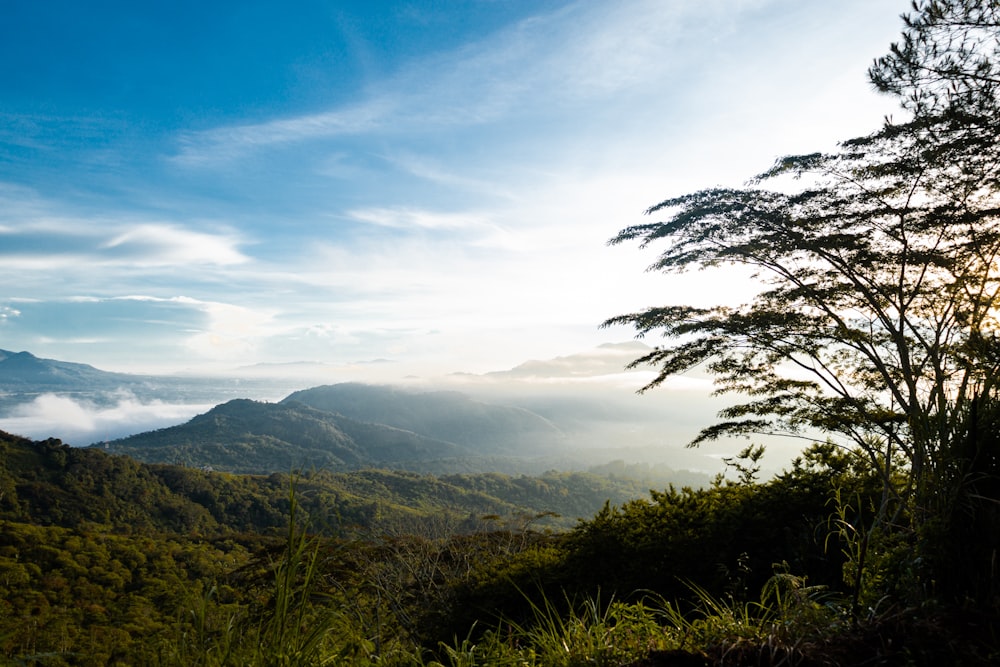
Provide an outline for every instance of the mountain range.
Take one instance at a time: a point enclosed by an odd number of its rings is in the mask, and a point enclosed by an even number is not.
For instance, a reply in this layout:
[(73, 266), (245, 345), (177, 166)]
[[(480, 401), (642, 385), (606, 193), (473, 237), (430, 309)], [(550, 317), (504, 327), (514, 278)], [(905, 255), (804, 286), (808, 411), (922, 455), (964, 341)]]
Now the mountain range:
[[(301, 387), (300, 383), (272, 378), (250, 378), (200, 377), (185, 375), (145, 375), (105, 371), (86, 364), (62, 361), (38, 357), (27, 351), (15, 352), (0, 349), (0, 417), (7, 416), (19, 407), (45, 394), (53, 394), (71, 397), (88, 405), (100, 408), (115, 407), (125, 395), (142, 402), (159, 402), (175, 404), (216, 404), (231, 398), (252, 398), (273, 397)], [(60, 438), (66, 434), (52, 433)]]
[(125, 454), (142, 462), (181, 464), (230, 472), (265, 474), (300, 469), (351, 470), (375, 467), (443, 473), (491, 470), (521, 472), (550, 465), (551, 457), (543, 465), (529, 463), (541, 453), (555, 454), (562, 435), (553, 424), (526, 409), (481, 403), (457, 392), (414, 392), (391, 387), (346, 383), (295, 392), (277, 404), (238, 398), (221, 404), (183, 424), (95, 444), (109, 453)]
[[(620, 459), (657, 469), (711, 471), (716, 463), (705, 454), (662, 444), (672, 410), (654, 415), (657, 403), (625, 404), (629, 390), (576, 392), (539, 389), (540, 383), (508, 384), (502, 392), (487, 389), (501, 386), (492, 376), (487, 382), (463, 381), (474, 393), (352, 383), (333, 384), (302, 389), (302, 380), (240, 377), (149, 376), (107, 372), (88, 365), (41, 358), (28, 353), (0, 350), (0, 429), (39, 439), (54, 437), (76, 445), (98, 444), (101, 448), (150, 462), (175, 463), (232, 472), (270, 473), (301, 469), (350, 470), (375, 467), (431, 473), (500, 472), (510, 474), (537, 474), (549, 470), (584, 470)], [(614, 365), (601, 350), (600, 364)], [(568, 360), (556, 360), (564, 371)]]
[(565, 444), (565, 434), (552, 422), (526, 408), (482, 402), (458, 391), (415, 391), (397, 387), (347, 383), (342, 383), (297, 391), (284, 398), (283, 403), (301, 403), (317, 409), (339, 414), (359, 421), (384, 424), (462, 446), (480, 454), (523, 455), (559, 449)]
[(301, 469), (345, 470), (366, 467), (408, 467), (408, 463), (472, 455), (460, 446), (385, 425), (361, 422), (296, 403), (268, 403), (235, 398), (195, 417), (186, 423), (94, 445), (111, 453), (124, 454), (146, 463), (172, 463), (239, 473), (263, 474)]

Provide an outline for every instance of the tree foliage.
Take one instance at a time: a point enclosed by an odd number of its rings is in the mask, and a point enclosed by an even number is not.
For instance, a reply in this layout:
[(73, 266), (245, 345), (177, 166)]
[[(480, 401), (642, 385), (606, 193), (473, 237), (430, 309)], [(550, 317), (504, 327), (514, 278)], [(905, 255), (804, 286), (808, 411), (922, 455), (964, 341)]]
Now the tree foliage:
[[(667, 243), (652, 269), (670, 272), (735, 265), (751, 267), (763, 287), (751, 302), (738, 307), (663, 306), (613, 318), (605, 324), (632, 324), (641, 335), (659, 330), (671, 344), (658, 347), (635, 363), (659, 365), (660, 372), (650, 387), (675, 374), (704, 366), (715, 378), (720, 391), (750, 398), (723, 411), (724, 421), (704, 430), (698, 440), (764, 431), (828, 433), (841, 436), (861, 447), (882, 470), (901, 452), (917, 480), (938, 461), (937, 453), (956, 437), (971, 399), (993, 392), (998, 368), (996, 307), (1000, 289), (996, 266), (1000, 250), (1000, 199), (997, 186), (1000, 164), (995, 132), (973, 126), (963, 127), (964, 137), (954, 136), (956, 118), (920, 113), (901, 125), (889, 123), (871, 135), (844, 142), (836, 153), (785, 157), (743, 189), (711, 189), (668, 199), (650, 208), (647, 213), (666, 214), (665, 221), (628, 227), (610, 242)], [(924, 82), (919, 71), (951, 76), (953, 61), (972, 67), (972, 76), (990, 64), (965, 62), (981, 48), (950, 44), (955, 26), (935, 19), (949, 7), (972, 4), (935, 2), (921, 4), (922, 14), (908, 19), (907, 39), (873, 69), (886, 90), (910, 90), (922, 100), (915, 110), (937, 110), (940, 81)], [(938, 66), (926, 63), (907, 70), (905, 63), (918, 61), (924, 53), (937, 54)], [(802, 179), (798, 189), (782, 188), (785, 175)], [(976, 94), (992, 96), (992, 88), (983, 85)]]
[(976, 412), (995, 411), (1000, 361), (1000, 150), (997, 139), (1000, 128), (1000, 7), (993, 1), (929, 0), (914, 3), (900, 40), (868, 72), (875, 88), (899, 97), (904, 121), (888, 120), (874, 133), (842, 142), (837, 151), (784, 157), (742, 188), (715, 188), (670, 198), (646, 211), (664, 217), (661, 221), (627, 227), (609, 242), (664, 248), (650, 269), (669, 273), (737, 266), (751, 269), (761, 290), (746, 304), (709, 307), (669, 304), (611, 318), (604, 325), (631, 324), (641, 337), (657, 331), (667, 341), (633, 363), (657, 365), (659, 372), (646, 390), (674, 375), (701, 367), (714, 377), (718, 393), (742, 397), (700, 433), (693, 444), (728, 436), (779, 433), (838, 442), (863, 452), (883, 480), (883, 497), (878, 515), (883, 528), (904, 524), (917, 531), (949, 512), (963, 476), (968, 474), (967, 440), (974, 437)]
[(997, 92), (1000, 85), (1000, 6), (989, 0), (913, 0), (913, 13), (903, 16), (905, 29), (899, 41), (891, 45), (888, 54), (878, 59), (869, 70), (869, 78), (878, 90), (897, 96), (904, 108), (923, 116), (939, 116), (945, 113), (963, 111), (967, 121), (972, 114), (995, 115), (997, 108)]

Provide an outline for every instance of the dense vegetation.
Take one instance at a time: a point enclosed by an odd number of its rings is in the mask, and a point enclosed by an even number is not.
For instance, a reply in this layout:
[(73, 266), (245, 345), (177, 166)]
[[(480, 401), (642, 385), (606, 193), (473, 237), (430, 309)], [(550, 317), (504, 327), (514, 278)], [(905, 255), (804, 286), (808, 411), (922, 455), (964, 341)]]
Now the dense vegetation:
[[(234, 582), (251, 570), (255, 558), (268, 562), (290, 521), (289, 474), (237, 475), (162, 464), (147, 464), (92, 448), (72, 448), (56, 440), (36, 442), (0, 433), (0, 581), (4, 603), (0, 629), (4, 656), (45, 656), (47, 664), (104, 664), (120, 653), (124, 665), (151, 660), (144, 652), (157, 637), (175, 647), (188, 628), (188, 613), (203, 606), (210, 591), (210, 613), (246, 607), (253, 598), (256, 583)], [(489, 474), (433, 476), (373, 469), (346, 473), (308, 471), (296, 476), (297, 506), (314, 534), (329, 539), (324, 548), (350, 554), (346, 562), (376, 565), (379, 552), (437, 549), (440, 541), (481, 532), (487, 541), (516, 532), (520, 543), (530, 527), (564, 528), (597, 511), (609, 498), (621, 503), (646, 493), (642, 483), (619, 476), (554, 472), (538, 477)], [(621, 474), (624, 466), (610, 467)]]
[[(387, 665), (578, 664), (627, 664), (684, 654), (704, 661), (727, 653), (758, 661), (766, 654), (803, 660), (829, 656), (895, 659), (952, 655), (956, 639), (966, 661), (986, 660), (999, 649), (986, 634), (989, 616), (947, 617), (914, 630), (919, 611), (912, 605), (907, 543), (863, 544), (882, 488), (861, 459), (829, 445), (812, 447), (786, 472), (766, 482), (757, 482), (757, 449), (731, 462), (735, 477), (698, 489), (674, 487), (601, 508), (567, 530), (545, 529), (546, 508), (606, 496), (619, 482), (583, 474), (512, 478), (500, 474), (439, 477), (381, 471), (359, 473), (245, 476), (139, 462), (50, 440), (39, 442), (3, 435), (0, 480), (1, 654), (24, 664), (76, 665), (301, 664)], [(962, 556), (979, 573), (989, 549)]]

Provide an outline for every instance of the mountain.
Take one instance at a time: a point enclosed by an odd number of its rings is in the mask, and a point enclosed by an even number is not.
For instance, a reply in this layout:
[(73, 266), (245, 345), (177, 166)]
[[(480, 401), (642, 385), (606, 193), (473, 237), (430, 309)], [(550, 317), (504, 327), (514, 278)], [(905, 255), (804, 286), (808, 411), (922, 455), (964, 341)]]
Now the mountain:
[(565, 446), (566, 435), (550, 421), (531, 411), (520, 407), (483, 403), (459, 392), (451, 391), (419, 392), (396, 387), (350, 383), (342, 383), (297, 391), (284, 398), (283, 403), (299, 403), (364, 422), (384, 424), (466, 447), (481, 454), (505, 456), (536, 456), (559, 453)]
[(103, 371), (86, 364), (68, 362), (39, 358), (26, 351), (18, 352), (0, 350), (0, 388), (9, 389), (21, 389), (28, 385), (52, 390), (57, 389), (71, 389), (111, 384), (117, 386), (124, 382), (135, 381), (134, 376)]
[[(109, 439), (177, 422), (194, 414), (195, 410), (186, 411), (183, 417), (169, 419), (160, 415), (173, 413), (165, 406), (211, 406), (236, 398), (272, 400), (307, 385), (293, 378), (276, 378), (205, 377), (183, 374), (159, 376), (104, 371), (87, 364), (40, 358), (30, 353), (0, 350), (0, 419), (22, 420), (24, 414), (35, 415), (37, 410), (29, 406), (42, 396), (49, 394), (73, 400), (82, 411), (92, 414), (107, 411), (98, 419), (82, 420), (68, 416), (63, 420), (57, 409), (42, 409), (45, 415), (32, 419), (23, 435), (52, 436), (80, 445), (92, 442), (99, 438)], [(21, 430), (22, 424), (9, 422), (1, 426), (7, 430)], [(125, 409), (116, 411), (125, 402)]]
[(268, 403), (235, 398), (183, 424), (96, 444), (109, 453), (125, 454), (147, 463), (178, 463), (191, 466), (212, 468), (230, 472), (263, 474), (301, 469), (345, 470), (366, 467), (405, 467), (412, 463), (471, 456), (473, 452), (460, 446), (382, 424), (365, 423), (295, 402)]

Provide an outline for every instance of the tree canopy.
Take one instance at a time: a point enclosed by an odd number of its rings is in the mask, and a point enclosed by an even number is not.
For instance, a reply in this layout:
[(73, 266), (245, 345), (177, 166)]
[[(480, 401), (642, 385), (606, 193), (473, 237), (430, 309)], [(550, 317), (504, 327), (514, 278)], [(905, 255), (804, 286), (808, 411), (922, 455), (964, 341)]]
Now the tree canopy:
[[(968, 438), (971, 412), (994, 397), (1000, 361), (997, 309), (1000, 292), (1000, 206), (997, 93), (1000, 40), (997, 3), (942, 0), (915, 3), (905, 19), (902, 39), (873, 64), (868, 76), (878, 90), (899, 96), (904, 121), (888, 120), (874, 133), (842, 142), (835, 152), (784, 157), (742, 188), (715, 188), (666, 199), (646, 212), (665, 216), (661, 221), (628, 227), (610, 241), (663, 248), (650, 270), (673, 272), (729, 266), (751, 267), (762, 288), (752, 300), (738, 307), (667, 305), (613, 317), (604, 325), (632, 324), (640, 336), (658, 331), (666, 341), (633, 363), (660, 368), (647, 390), (673, 375), (701, 367), (713, 375), (718, 392), (743, 398), (720, 413), (720, 421), (704, 429), (694, 443), (731, 435), (781, 433), (836, 440), (863, 452), (886, 482), (882, 516), (897, 516), (930, 490), (957, 443)], [(894, 484), (895, 466), (901, 465), (903, 484)]]

